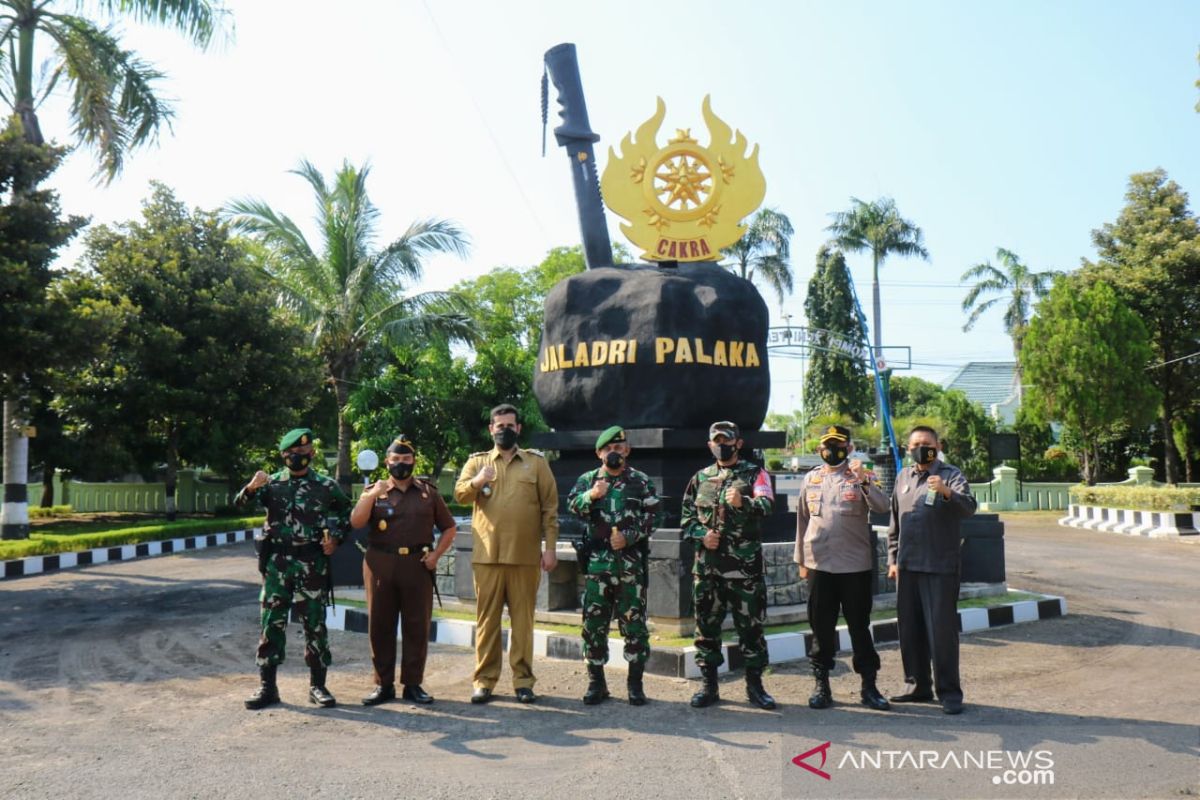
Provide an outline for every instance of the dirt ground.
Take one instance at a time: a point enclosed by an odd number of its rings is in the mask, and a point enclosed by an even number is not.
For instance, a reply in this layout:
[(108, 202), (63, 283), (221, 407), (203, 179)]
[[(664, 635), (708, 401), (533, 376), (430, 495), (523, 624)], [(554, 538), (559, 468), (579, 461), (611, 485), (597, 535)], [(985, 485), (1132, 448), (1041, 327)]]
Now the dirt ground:
[[(879, 713), (857, 706), (857, 678), (842, 665), (833, 681), (837, 707), (817, 713), (804, 705), (812, 685), (802, 664), (775, 669), (765, 682), (782, 704), (777, 712), (753, 711), (745, 702), (740, 673), (723, 680), (721, 705), (697, 712), (686, 704), (695, 687), (684, 680), (647, 676), (650, 705), (630, 708), (616, 679), (613, 701), (594, 708), (579, 703), (586, 683), (581, 664), (544, 660), (537, 662), (539, 703), (517, 705), (502, 679), (500, 700), (483, 707), (468, 704), (473, 653), (463, 648), (433, 645), (424, 686), (438, 699), (430, 708), (396, 703), (366, 710), (357, 701), (371, 688), (366, 636), (333, 632), (329, 687), (342, 704), (324, 711), (305, 702), (307, 681), (298, 626), (289, 626), (289, 659), (280, 672), (284, 705), (262, 712), (245, 711), (241, 700), (255, 687), (256, 575), (248, 544), (0, 582), (0, 798), (203, 797), (659, 797), (1178, 797), (1200, 795), (1200, 544), (1139, 539), (1058, 527), (1050, 513), (1007, 516), (1007, 574), (1011, 587), (1065, 595), (1069, 617), (963, 636), (962, 665), (967, 712), (947, 718), (932, 704)], [(857, 752), (992, 751), (1052, 754), (1054, 785), (1007, 785), (998, 769), (856, 768), (844, 760)], [(884, 693), (900, 690), (902, 678), (898, 649), (882, 648)], [(828, 781), (791, 759), (826, 742)], [(818, 767), (820, 752), (804, 761)]]

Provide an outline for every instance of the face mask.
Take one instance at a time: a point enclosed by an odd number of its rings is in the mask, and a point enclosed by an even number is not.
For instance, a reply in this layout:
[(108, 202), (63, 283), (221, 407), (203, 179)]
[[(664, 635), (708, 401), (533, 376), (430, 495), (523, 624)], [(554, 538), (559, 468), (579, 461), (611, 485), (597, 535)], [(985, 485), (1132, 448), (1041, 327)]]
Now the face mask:
[(605, 466), (611, 469), (618, 469), (624, 464), (624, 456), (620, 453), (613, 450), (606, 454), (604, 461)]
[(517, 430), (510, 428), (504, 428), (493, 433), (493, 439), (496, 445), (502, 450), (508, 450), (512, 448), (516, 445), (518, 437)]
[(846, 459), (848, 454), (846, 450), (840, 448), (835, 450), (827, 448), (821, 448), (820, 452), (820, 456), (824, 463), (832, 467), (840, 466)]
[(718, 461), (728, 461), (732, 459), (736, 452), (736, 448), (735, 444), (729, 443), (723, 443), (719, 444), (710, 444), (710, 451)]
[(284, 455), (284, 462), (290, 470), (297, 472), (302, 471), (307, 467), (310, 462), (310, 454), (288, 453)]
[(919, 445), (910, 449), (909, 453), (915, 464), (929, 464), (936, 460), (938, 451), (936, 447), (925, 445)]
[(414, 463), (400, 463), (388, 464), (388, 472), (395, 480), (403, 480), (409, 477), (412, 473), (414, 468)]

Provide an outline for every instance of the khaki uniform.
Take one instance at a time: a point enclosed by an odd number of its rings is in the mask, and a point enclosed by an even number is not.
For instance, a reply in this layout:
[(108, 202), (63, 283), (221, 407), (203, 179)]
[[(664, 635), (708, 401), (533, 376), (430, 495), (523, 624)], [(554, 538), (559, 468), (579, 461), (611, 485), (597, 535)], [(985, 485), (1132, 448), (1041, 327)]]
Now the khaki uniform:
[(848, 461), (836, 467), (827, 466), (808, 472), (797, 508), (797, 527), (794, 561), (808, 569), (808, 619), (814, 634), (810, 659), (815, 666), (828, 670), (833, 668), (838, 639), (836, 629), (839, 613), (845, 617), (854, 652), (852, 666), (857, 673), (875, 676), (881, 664), (869, 629), (873, 598), (876, 558), (871, 542), (869, 511), (883, 512), (889, 509), (888, 499), (876, 480), (863, 485), (850, 473)]
[[(474, 505), (472, 517), (473, 548), (472, 555), (477, 611), (475, 688), (493, 688), (500, 678), (502, 654), (501, 617), (506, 604), (511, 622), (510, 662), (514, 688), (532, 688), (535, 682), (532, 667), (533, 625), (543, 540), (547, 551), (556, 549), (558, 534), (558, 494), (555, 480), (541, 452), (518, 448), (512, 459), (506, 462), (498, 447), (472, 455), (464, 466), (454, 489), (456, 502)], [(497, 470), (490, 496), (485, 496), (470, 483), (487, 462)]]

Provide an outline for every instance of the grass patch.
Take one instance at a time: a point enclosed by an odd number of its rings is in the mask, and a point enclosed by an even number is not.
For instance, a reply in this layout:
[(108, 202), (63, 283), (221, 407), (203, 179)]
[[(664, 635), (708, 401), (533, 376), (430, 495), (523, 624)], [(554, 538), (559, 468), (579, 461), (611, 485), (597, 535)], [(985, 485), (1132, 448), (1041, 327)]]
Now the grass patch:
[(29, 539), (0, 541), (0, 561), (26, 557), (60, 553), (178, 538), (188, 536), (248, 529), (261, 526), (264, 520), (263, 516), (252, 517), (185, 519), (172, 522), (150, 519), (140, 521), (69, 523), (62, 527), (47, 525), (38, 526), (30, 535)]

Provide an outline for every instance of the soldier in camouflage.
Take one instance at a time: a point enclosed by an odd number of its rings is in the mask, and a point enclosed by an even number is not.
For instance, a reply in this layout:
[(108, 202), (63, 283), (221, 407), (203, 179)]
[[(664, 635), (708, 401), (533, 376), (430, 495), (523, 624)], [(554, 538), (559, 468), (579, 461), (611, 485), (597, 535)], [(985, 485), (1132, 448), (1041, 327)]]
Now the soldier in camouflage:
[(276, 668), (285, 659), (286, 627), (290, 610), (295, 603), (302, 619), (305, 636), (305, 661), (310, 669), (310, 702), (323, 707), (333, 707), (337, 702), (325, 687), (326, 674), (331, 658), (324, 619), (330, 573), (330, 557), (349, 532), (350, 499), (334, 480), (315, 472), (310, 465), (314, 454), (311, 429), (301, 428), (287, 432), (278, 443), (286, 467), (272, 475), (259, 471), (234, 500), (240, 508), (256, 502), (268, 510), (263, 539), (255, 543), (260, 549), (259, 567), (264, 580), (260, 596), (262, 632), (257, 651), (261, 682), (259, 689), (244, 702), (247, 709), (260, 709), (280, 701), (276, 683)]
[(589, 538), (581, 553), (591, 553), (586, 562), (586, 579), (583, 600), (583, 640), (590, 683), (582, 701), (589, 705), (599, 704), (609, 696), (604, 671), (608, 658), (608, 630), (615, 611), (620, 631), (625, 640), (624, 656), (628, 664), (628, 698), (631, 705), (643, 705), (646, 701), (643, 685), (644, 666), (649, 655), (649, 633), (646, 622), (646, 566), (642, 553), (657, 523), (659, 501), (650, 477), (628, 465), (629, 448), (623, 428), (614, 426), (602, 432), (596, 441), (596, 453), (602, 465), (580, 476), (567, 499), (570, 512), (587, 520)]
[(723, 420), (710, 426), (708, 446), (717, 462), (701, 470), (690, 481), (683, 496), (681, 522), (684, 536), (690, 537), (695, 545), (693, 600), (696, 623), (696, 660), (703, 674), (703, 687), (691, 699), (692, 707), (705, 707), (719, 700), (717, 672), (724, 659), (722, 652), (722, 626), (728, 609), (732, 612), (746, 671), (746, 692), (751, 703), (763, 709), (775, 709), (776, 703), (763, 687), (762, 674), (769, 661), (764, 631), (767, 600), (758, 520), (772, 512), (774, 497), (769, 474), (757, 465), (738, 458), (743, 443), (737, 424)]

